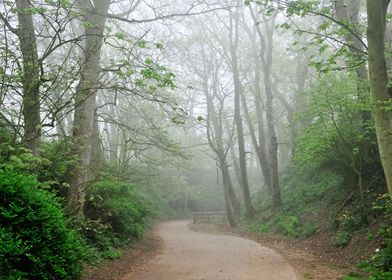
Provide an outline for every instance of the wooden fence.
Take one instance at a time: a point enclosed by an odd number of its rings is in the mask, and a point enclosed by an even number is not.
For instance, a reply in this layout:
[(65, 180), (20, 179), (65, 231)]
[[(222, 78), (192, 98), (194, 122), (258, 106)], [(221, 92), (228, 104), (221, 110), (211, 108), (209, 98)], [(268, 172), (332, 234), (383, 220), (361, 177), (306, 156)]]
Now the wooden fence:
[(196, 223), (200, 223), (219, 224), (226, 224), (227, 222), (227, 217), (225, 212), (197, 212), (193, 213), (193, 222)]

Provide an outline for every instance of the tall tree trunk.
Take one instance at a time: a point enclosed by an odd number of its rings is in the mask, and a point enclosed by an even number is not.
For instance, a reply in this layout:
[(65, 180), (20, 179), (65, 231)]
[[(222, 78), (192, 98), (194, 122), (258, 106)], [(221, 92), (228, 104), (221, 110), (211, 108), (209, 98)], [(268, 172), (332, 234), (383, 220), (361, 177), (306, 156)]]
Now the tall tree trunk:
[(366, 0), (367, 4), (368, 26), (367, 30), (368, 48), (369, 71), (371, 94), (373, 107), (372, 111), (375, 122), (376, 132), (379, 150), (389, 193), (392, 197), (392, 109), (392, 95), (391, 90), (388, 86), (388, 77), (385, 54), (385, 39), (386, 13), (390, 0)]
[[(234, 189), (234, 187), (231, 179), (230, 170), (227, 158), (226, 157), (226, 162), (228, 170), (227, 171), (230, 177), (230, 181), (229, 188), (231, 196), (231, 199), (233, 206), (234, 213), (237, 215), (240, 214), (241, 206), (240, 200)], [(232, 140), (229, 147), (231, 157), (235, 176), (240, 187), (242, 190), (240, 174), (240, 169), (237, 157), (236, 156), (233, 141), (235, 140)], [(229, 126), (227, 122), (225, 122), (225, 125), (227, 129), (227, 134), (229, 135), (233, 133), (229, 130)]]
[(246, 158), (245, 143), (243, 127), (243, 124), (241, 116), (241, 108), (240, 104), (241, 92), (241, 84), (239, 76), (238, 58), (239, 32), (239, 23), (238, 12), (237, 10), (233, 16), (231, 13), (230, 24), (230, 42), (231, 64), (232, 71), (234, 83), (235, 98), (234, 101), (235, 108), (234, 109), (234, 120), (236, 125), (238, 144), (239, 160), (241, 179), (245, 210), (245, 214), (247, 219), (253, 218), (255, 214), (255, 211), (252, 204), (249, 187)]
[(233, 142), (230, 146), (230, 151), (233, 167), (234, 172), (236, 180), (236, 181), (242, 190), (242, 186), (240, 170), (238, 159), (235, 152), (235, 147)]
[[(272, 209), (274, 213), (281, 204), (281, 197), (279, 181), (278, 164), (278, 143), (275, 129), (274, 110), (273, 105), (274, 96), (272, 86), (272, 80), (273, 46), (273, 33), (275, 26), (276, 14), (274, 14), (269, 21), (264, 19), (264, 25), (265, 37), (263, 34), (260, 26), (256, 26), (256, 30), (261, 43), (261, 55), (260, 53), (262, 69), (264, 76), (264, 87), (266, 95), (266, 101), (265, 105), (268, 140), (268, 154), (270, 181), (272, 204)], [(257, 24), (257, 19), (252, 8), (251, 10), (251, 14), (255, 24)]]
[(92, 140), (94, 121), (94, 112), (96, 104), (96, 98), (98, 78), (101, 71), (100, 64), (101, 51), (103, 40), (103, 35), (106, 19), (106, 15), (108, 11), (110, 0), (96, 0), (92, 6), (91, 1), (86, 1), (82, 4), (86, 14), (83, 20), (90, 23), (85, 28), (84, 35), (85, 33), (84, 59), (79, 82), (76, 89), (75, 100), (75, 107), (73, 127), (73, 152), (78, 158), (78, 162), (70, 167), (69, 172), (69, 177), (70, 187), (68, 193), (68, 207), (70, 211), (81, 217), (83, 216), (83, 211), (85, 200), (85, 191), (88, 180), (89, 169), (91, 157)]
[(127, 137), (127, 133), (125, 129), (121, 127), (119, 135), (121, 139), (119, 140), (121, 144), (120, 149), (120, 157), (119, 155), (120, 161), (120, 165), (124, 170), (128, 164), (128, 148)]
[(118, 150), (119, 142), (118, 144), (119, 134), (119, 130), (115, 125), (111, 123), (105, 122), (104, 125), (107, 144), (108, 145), (109, 161), (113, 164), (117, 164), (118, 162)]
[(221, 155), (219, 160), (220, 164), (220, 168), (222, 172), (222, 177), (224, 189), (225, 201), (225, 208), (229, 223), (231, 227), (235, 227), (236, 225), (235, 218), (234, 220), (233, 210), (236, 211), (235, 208), (236, 206), (234, 205), (230, 188), (232, 188), (232, 185), (228, 167), (225, 157)]
[[(264, 181), (264, 185), (266, 183), (268, 192), (271, 193), (270, 182), (270, 177), (268, 163), (266, 156), (264, 136), (264, 130), (262, 127), (263, 118), (263, 114), (259, 115), (257, 119), (257, 124), (259, 128), (259, 142), (258, 142), (255, 130), (253, 125), (245, 98), (244, 94), (241, 94), (242, 105), (251, 138), (253, 146), (255, 150), (257, 157), (262, 173)], [(255, 98), (255, 103), (259, 102), (258, 98)], [(256, 76), (258, 76), (259, 72)], [(258, 82), (260, 82), (257, 78)]]
[[(296, 64), (297, 64), (296, 71), (296, 87), (294, 101), (294, 116), (298, 115), (305, 112), (306, 108), (306, 101), (305, 97), (303, 93), (304, 91), (309, 69), (309, 64), (308, 57), (302, 54), (298, 54)], [(291, 128), (291, 137), (292, 155), (295, 155), (296, 147), (300, 133), (301, 129), (307, 126), (308, 120), (305, 120), (305, 118), (301, 118), (301, 120), (295, 120)]]
[(276, 16), (274, 15), (272, 18), (271, 23), (265, 28), (266, 32), (265, 57), (262, 61), (264, 77), (264, 82), (266, 94), (266, 112), (267, 126), (269, 142), (269, 152), (270, 178), (272, 201), (272, 209), (275, 213), (277, 209), (281, 204), (281, 196), (279, 183), (278, 164), (278, 146), (277, 137), (275, 129), (275, 125), (273, 103), (274, 96), (272, 90), (272, 70), (273, 30), (275, 26), (275, 20)]
[[(269, 143), (269, 154), (268, 158), (269, 162), (270, 182), (271, 189), (272, 203), (272, 209), (274, 213), (277, 209), (281, 204), (281, 197), (279, 184), (278, 165), (278, 147), (277, 136), (275, 130), (274, 118), (273, 109), (273, 95), (271, 90), (269, 81), (265, 81), (265, 85), (267, 94), (266, 103), (266, 108), (267, 124)], [(265, 76), (267, 76), (269, 72), (264, 72)]]
[(227, 187), (230, 200), (232, 207), (232, 209), (235, 215), (239, 215), (241, 210), (241, 206), (240, 201), (234, 189), (229, 169), (229, 165), (227, 161), (227, 156), (225, 156), (224, 161), (219, 164), (226, 170), (222, 170), (222, 176), (226, 176), (227, 178)]
[(31, 7), (31, 2), (28, 0), (16, 0), (17, 14), (19, 25), (17, 34), (20, 42), (20, 45), (23, 58), (23, 97), (22, 97), (24, 124), (24, 141), (28, 148), (32, 150), (33, 155), (38, 156), (39, 152), (41, 137), (40, 99), (40, 64), (38, 56), (34, 24), (32, 15), (30, 11)]
[(92, 138), (91, 159), (89, 168), (90, 172), (89, 171), (90, 175), (89, 181), (90, 180), (94, 181), (98, 179), (100, 175), (104, 165), (104, 159), (103, 150), (100, 133), (99, 128), (98, 117), (95, 112), (94, 118), (93, 131)]
[[(390, 53), (392, 52), (392, 22), (389, 20), (386, 24), (385, 40), (386, 42), (386, 51)], [(392, 56), (388, 55), (387, 57), (386, 55), (387, 69), (389, 72), (392, 68)], [(390, 5), (389, 5), (387, 10), (387, 14), (392, 14), (392, 6)]]
[[(258, 51), (259, 47), (256, 43), (256, 32), (258, 27), (254, 26), (252, 32), (245, 23), (244, 28), (251, 42), (251, 52), (252, 56), (255, 61), (254, 74), (254, 101), (256, 112), (257, 128), (257, 132), (258, 136), (257, 138), (255, 128), (251, 120), (250, 115), (248, 111), (247, 105), (245, 100), (242, 102), (245, 115), (248, 125), (252, 143), (257, 155), (258, 162), (262, 172), (264, 183), (267, 187), (268, 193), (271, 194), (270, 173), (270, 169), (268, 163), (267, 153), (266, 146), (266, 135), (264, 127), (264, 112), (262, 108), (263, 102), (262, 102), (261, 79), (261, 63), (259, 59)], [(253, 9), (249, 5), (250, 10)]]
[(66, 122), (65, 129), (66, 129), (66, 133), (67, 135), (71, 135), (73, 130), (73, 116), (72, 112), (68, 112), (65, 118)]

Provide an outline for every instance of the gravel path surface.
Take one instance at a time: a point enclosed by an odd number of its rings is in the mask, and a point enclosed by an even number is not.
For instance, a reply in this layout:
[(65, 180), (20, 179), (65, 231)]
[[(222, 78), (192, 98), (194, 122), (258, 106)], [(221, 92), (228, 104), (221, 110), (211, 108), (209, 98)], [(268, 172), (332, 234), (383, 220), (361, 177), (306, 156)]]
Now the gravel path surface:
[(157, 233), (163, 241), (163, 247), (161, 253), (146, 262), (145, 269), (125, 276), (121, 280), (296, 280), (298, 279), (293, 269), (281, 256), (272, 250), (253, 241), (237, 237), (225, 235), (220, 235), (196, 232), (189, 229), (188, 225), (190, 221), (175, 221), (161, 224), (157, 229)]

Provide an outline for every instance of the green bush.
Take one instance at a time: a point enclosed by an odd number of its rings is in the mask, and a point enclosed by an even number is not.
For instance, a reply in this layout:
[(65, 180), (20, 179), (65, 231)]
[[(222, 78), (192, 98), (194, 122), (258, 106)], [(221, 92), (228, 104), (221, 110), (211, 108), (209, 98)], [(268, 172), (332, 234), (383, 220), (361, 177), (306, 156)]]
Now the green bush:
[(318, 228), (317, 224), (316, 224), (312, 222), (304, 224), (301, 230), (301, 236), (307, 238), (311, 236), (317, 232)]
[(368, 270), (373, 278), (373, 279), (377, 280), (392, 279), (392, 201), (388, 193), (384, 195), (379, 197), (376, 202), (374, 208), (381, 211), (384, 215), (386, 222), (385, 228), (381, 229), (379, 233), (379, 236), (383, 241), (380, 248), (378, 248), (372, 258), (369, 262)]
[(314, 222), (310, 222), (304, 223), (297, 215), (291, 214), (284, 214), (282, 213), (270, 219), (256, 221), (243, 225), (243, 230), (259, 234), (262, 234), (270, 232), (278, 233), (283, 235), (297, 238), (302, 237), (309, 237), (317, 232), (318, 226)]
[(309, 237), (314, 234), (316, 233), (317, 229), (318, 228), (316, 224), (312, 222), (306, 223), (302, 223), (298, 217), (298, 216), (294, 215), (284, 216), (284, 215), (277, 219), (277, 226), (278, 232), (279, 232), (285, 235), (298, 238), (299, 237)]
[(88, 188), (88, 199), (86, 203), (86, 216), (89, 220), (84, 228), (86, 237), (99, 249), (103, 251), (112, 250), (112, 246), (117, 247), (128, 244), (143, 236), (147, 223), (148, 216), (152, 214), (152, 207), (150, 202), (132, 185), (126, 182), (110, 180), (98, 182)]
[(352, 236), (351, 232), (343, 230), (339, 232), (335, 235), (334, 241), (334, 245), (337, 247), (341, 248), (345, 247), (349, 244), (352, 237)]
[(294, 237), (299, 237), (300, 235), (300, 222), (297, 216), (293, 215), (289, 216), (283, 216), (277, 220), (278, 227), (280, 232), (286, 235)]
[(82, 271), (82, 261), (85, 257), (83, 244), (77, 234), (68, 228), (60, 206), (54, 195), (45, 190), (39, 188), (39, 184), (34, 177), (18, 173), (9, 168), (0, 171), (0, 279), (79, 279)]

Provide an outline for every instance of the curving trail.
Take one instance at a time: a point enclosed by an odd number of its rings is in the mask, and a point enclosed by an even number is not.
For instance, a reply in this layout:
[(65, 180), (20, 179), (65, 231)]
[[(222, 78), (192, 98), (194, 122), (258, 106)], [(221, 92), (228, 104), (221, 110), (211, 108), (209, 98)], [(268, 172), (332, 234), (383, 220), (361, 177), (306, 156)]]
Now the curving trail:
[(145, 271), (139, 271), (136, 276), (125, 276), (123, 280), (239, 280), (296, 280), (298, 279), (292, 267), (277, 253), (253, 241), (237, 237), (195, 232), (188, 228), (189, 221), (175, 221), (161, 224), (158, 228), (158, 235), (163, 239), (164, 247), (161, 254), (148, 261)]

